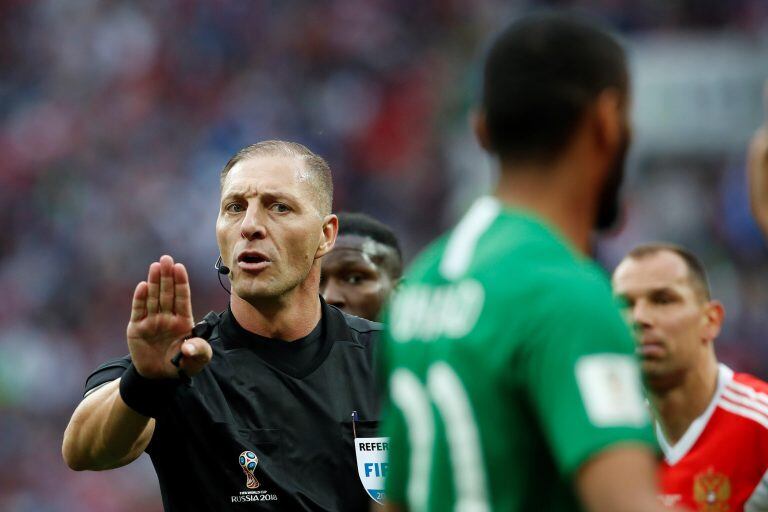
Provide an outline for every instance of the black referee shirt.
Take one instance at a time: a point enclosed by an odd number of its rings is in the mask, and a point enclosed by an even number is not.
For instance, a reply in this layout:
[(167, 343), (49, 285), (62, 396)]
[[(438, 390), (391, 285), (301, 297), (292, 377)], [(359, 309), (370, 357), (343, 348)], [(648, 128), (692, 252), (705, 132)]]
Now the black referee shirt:
[[(368, 511), (372, 502), (359, 480), (353, 443), (352, 411), (359, 413), (355, 430), (358, 437), (376, 437), (379, 408), (373, 371), (375, 346), (381, 324), (350, 316), (322, 301), (322, 321), (308, 337), (290, 343), (261, 337), (242, 329), (229, 310), (220, 315), (210, 340), (214, 353), (211, 363), (187, 385), (180, 386), (165, 414), (158, 417), (151, 442), (146, 449), (157, 471), (165, 511), (275, 510), (279, 511)], [(102, 364), (86, 381), (86, 392), (121, 376), (130, 363), (129, 356)]]

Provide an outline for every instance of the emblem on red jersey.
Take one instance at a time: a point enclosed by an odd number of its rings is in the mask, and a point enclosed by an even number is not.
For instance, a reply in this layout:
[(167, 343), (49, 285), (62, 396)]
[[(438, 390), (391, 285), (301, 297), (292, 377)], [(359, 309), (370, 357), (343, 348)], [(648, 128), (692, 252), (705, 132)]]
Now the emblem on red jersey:
[(694, 479), (693, 490), (693, 497), (698, 506), (698, 510), (704, 512), (725, 512), (730, 509), (728, 502), (731, 495), (731, 483), (727, 476), (721, 473), (715, 472), (711, 466), (705, 471), (696, 475)]
[(256, 467), (258, 463), (258, 459), (254, 452), (250, 451), (243, 451), (239, 457), (239, 463), (245, 473), (247, 478), (246, 483), (246, 487), (249, 489), (254, 489), (258, 488), (260, 484), (254, 474)]

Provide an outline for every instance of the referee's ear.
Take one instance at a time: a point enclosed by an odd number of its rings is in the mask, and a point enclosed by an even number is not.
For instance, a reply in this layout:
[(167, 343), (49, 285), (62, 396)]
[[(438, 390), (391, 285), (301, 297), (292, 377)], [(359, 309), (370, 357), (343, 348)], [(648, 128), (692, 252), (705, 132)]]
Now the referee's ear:
[(334, 246), (338, 232), (338, 217), (334, 214), (330, 214), (324, 217), (323, 222), (320, 243), (315, 255), (315, 259), (320, 258), (332, 250)]

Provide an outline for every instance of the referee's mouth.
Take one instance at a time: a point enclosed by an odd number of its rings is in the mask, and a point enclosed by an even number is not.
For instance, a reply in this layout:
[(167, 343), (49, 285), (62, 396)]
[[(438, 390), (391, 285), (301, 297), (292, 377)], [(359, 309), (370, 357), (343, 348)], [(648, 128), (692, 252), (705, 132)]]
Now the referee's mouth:
[(258, 273), (262, 271), (270, 265), (271, 261), (265, 254), (258, 251), (247, 250), (240, 253), (237, 258), (238, 268), (249, 273)]

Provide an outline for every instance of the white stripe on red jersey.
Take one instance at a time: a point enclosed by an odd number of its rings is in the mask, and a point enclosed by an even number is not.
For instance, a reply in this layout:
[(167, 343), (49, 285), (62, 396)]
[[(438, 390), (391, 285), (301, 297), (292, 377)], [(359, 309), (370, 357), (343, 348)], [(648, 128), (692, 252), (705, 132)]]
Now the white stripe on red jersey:
[(687, 507), (693, 510), (768, 512), (768, 384), (748, 374), (734, 373), (724, 365), (720, 365), (716, 390), (711, 402), (703, 414), (692, 423), (686, 432), (674, 446), (669, 445), (657, 423), (657, 436), (665, 456), (661, 472), (662, 501)]

